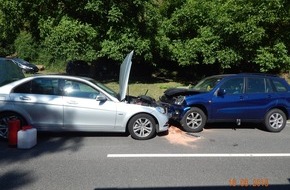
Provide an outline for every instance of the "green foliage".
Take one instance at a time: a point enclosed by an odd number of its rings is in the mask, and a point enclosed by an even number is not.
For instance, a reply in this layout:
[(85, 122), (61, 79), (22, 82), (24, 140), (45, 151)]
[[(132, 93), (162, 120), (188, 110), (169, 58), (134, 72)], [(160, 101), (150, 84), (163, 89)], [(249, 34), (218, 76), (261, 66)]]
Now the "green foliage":
[(34, 40), (33, 39), (31, 34), (26, 32), (22, 31), (17, 37), (14, 43), (15, 49), (18, 57), (20, 57), (26, 60), (33, 60), (37, 59), (38, 53), (37, 54), (38, 49), (37, 45), (36, 45)]
[[(290, 48), (289, 37), (289, 30), (290, 26), (289, 19), (289, 2), (284, 0), (268, 1), (242, 0), (221, 0), (217, 1), (195, 0), (187, 0), (182, 6), (174, 11), (171, 15), (165, 14), (167, 17), (163, 22), (158, 34), (161, 51), (166, 58), (176, 60), (180, 65), (203, 64), (220, 64), (222, 68), (229, 68), (238, 66), (244, 62), (249, 62), (256, 66), (261, 66), (260, 71), (281, 70), (287, 70), (289, 62), (287, 57)], [(269, 59), (272, 57), (276, 60), (268, 60), (262, 56), (266, 54)], [(284, 46), (279, 45), (279, 48), (275, 45), (277, 41), (281, 42)]]
[(14, 53), (13, 47), (13, 43), (17, 35), (20, 30), (19, 25), (21, 22), (20, 16), (22, 12), (20, 11), (22, 10), (18, 9), (18, 4), (16, 0), (6, 1), (8, 0), (0, 0), (0, 56), (6, 56)]
[(54, 57), (61, 60), (82, 59), (87, 60), (91, 60), (95, 59), (96, 52), (92, 43), (95, 42), (97, 37), (97, 33), (94, 28), (87, 24), (82, 23), (78, 21), (65, 16), (58, 22), (60, 23), (54, 24), (53, 19), (49, 19), (41, 22), (40, 29), (40, 36), (44, 39), (43, 44), (43, 48), (47, 51)]
[(88, 61), (105, 58), (115, 61), (121, 61), (128, 52), (135, 50), (134, 61), (143, 62), (155, 65), (174, 62), (183, 67), (199, 65), (217, 65), (221, 71), (228, 69), (234, 70), (243, 66), (250, 68), (254, 71), (271, 72), (280, 72), (289, 70), (290, 32), (290, 2), (286, 0), (267, 0), (263, 1), (251, 0), (217, 0), (213, 1), (203, 0), (168, 0), (164, 1), (154, 0), (109, 0), (105, 1), (101, 0), (74, 1), (60, 0), (41, 0), (37, 1), (27, 0), (0, 0), (0, 56), (5, 56), (17, 52), (19, 56), (35, 60), (52, 68), (63, 68), (66, 61), (70, 59), (82, 59)]
[(257, 50), (257, 58), (255, 61), (256, 63), (260, 65), (260, 71), (263, 72), (274, 71), (278, 71), (287, 72), (290, 68), (290, 57), (287, 50), (285, 45), (282, 43), (278, 43), (271, 47), (264, 47)]

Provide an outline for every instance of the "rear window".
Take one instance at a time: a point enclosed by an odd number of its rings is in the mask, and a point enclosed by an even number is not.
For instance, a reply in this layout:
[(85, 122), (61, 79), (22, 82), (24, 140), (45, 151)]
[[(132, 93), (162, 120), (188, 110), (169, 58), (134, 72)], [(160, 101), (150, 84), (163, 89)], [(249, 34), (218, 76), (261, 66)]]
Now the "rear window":
[(273, 83), (275, 88), (277, 92), (287, 92), (288, 90), (286, 86), (280, 81), (276, 79), (273, 79)]

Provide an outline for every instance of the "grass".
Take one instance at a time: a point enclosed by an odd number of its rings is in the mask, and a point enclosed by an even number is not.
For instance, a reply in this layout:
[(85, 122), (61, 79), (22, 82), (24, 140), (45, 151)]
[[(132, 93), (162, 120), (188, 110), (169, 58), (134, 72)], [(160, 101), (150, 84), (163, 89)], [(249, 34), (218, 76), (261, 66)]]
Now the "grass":
[[(183, 85), (182, 83), (170, 81), (171, 82), (153, 82), (149, 83), (143, 82), (137, 82), (129, 83), (128, 88), (128, 94), (134, 96), (143, 95), (147, 94), (146, 95), (158, 100), (160, 96), (162, 96), (164, 91), (169, 88), (184, 86)], [(118, 91), (119, 87), (119, 84), (116, 82), (104, 82), (106, 85), (116, 91)]]

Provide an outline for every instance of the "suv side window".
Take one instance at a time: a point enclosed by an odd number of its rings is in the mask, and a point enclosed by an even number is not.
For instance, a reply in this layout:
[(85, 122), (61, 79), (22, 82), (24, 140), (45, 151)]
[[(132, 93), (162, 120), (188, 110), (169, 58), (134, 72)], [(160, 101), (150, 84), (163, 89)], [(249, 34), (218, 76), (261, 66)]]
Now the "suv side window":
[(275, 88), (277, 92), (287, 92), (287, 87), (286, 87), (278, 80), (276, 79), (274, 79), (272, 80)]
[(268, 91), (267, 88), (267, 86), (269, 87), (271, 85), (267, 85), (266, 80), (264, 79), (266, 78), (256, 77), (248, 77), (247, 82), (247, 88), (246, 92), (249, 93), (264, 93)]
[(244, 85), (244, 81), (243, 83), (244, 79), (242, 78), (232, 78), (234, 79), (230, 79), (225, 82), (224, 81), (224, 85), (223, 83), (220, 88), (226, 90), (226, 94), (239, 94), (243, 93)]

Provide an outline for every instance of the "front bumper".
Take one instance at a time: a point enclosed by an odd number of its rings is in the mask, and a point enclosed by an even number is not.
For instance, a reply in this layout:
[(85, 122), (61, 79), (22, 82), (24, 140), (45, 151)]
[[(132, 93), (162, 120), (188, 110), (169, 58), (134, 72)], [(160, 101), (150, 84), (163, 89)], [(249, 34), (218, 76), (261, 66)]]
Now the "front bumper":
[(157, 121), (158, 119), (158, 124), (159, 124), (156, 129), (157, 134), (158, 133), (167, 131), (169, 128), (169, 122), (168, 124), (169, 118), (168, 113), (165, 114), (159, 115), (158, 114)]
[(186, 112), (187, 112), (189, 108), (190, 110), (190, 107), (186, 107), (179, 105), (175, 105), (164, 103), (161, 104), (165, 107), (166, 107), (166, 108), (168, 112), (169, 117), (171, 120), (180, 121), (181, 121), (181, 120)]

